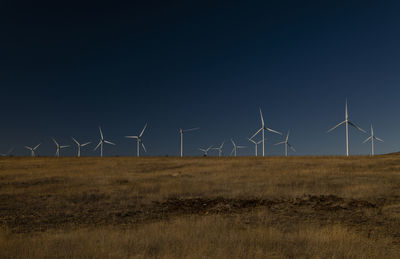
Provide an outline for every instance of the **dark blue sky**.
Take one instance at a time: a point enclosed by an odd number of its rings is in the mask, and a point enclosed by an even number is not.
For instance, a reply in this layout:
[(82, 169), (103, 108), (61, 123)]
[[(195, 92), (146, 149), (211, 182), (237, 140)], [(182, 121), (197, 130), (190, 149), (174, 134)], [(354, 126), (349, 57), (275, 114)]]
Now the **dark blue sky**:
[[(241, 144), (250, 146), (249, 150), (241, 150), (241, 154), (252, 154), (253, 150), (245, 138), (252, 135), (260, 126), (258, 107), (262, 107), (267, 126), (285, 132), (291, 128), (291, 141), (301, 155), (345, 154), (344, 126), (327, 135), (327, 130), (344, 119), (344, 101), (348, 97), (350, 118), (367, 131), (373, 122), (376, 135), (386, 141), (376, 145), (376, 153), (398, 152), (400, 145), (400, 123), (397, 115), (400, 110), (400, 4), (395, 1), (245, 1), (239, 2), (175, 1), (141, 1), (137, 3), (97, 2), (89, 3), (73, 2), (1, 1), (0, 6), (0, 76), (2, 115), (0, 130), (0, 152), (6, 152), (10, 146), (15, 146), (17, 156), (30, 154), (22, 146), (43, 143), (38, 153), (42, 155), (54, 155), (55, 148), (49, 137), (72, 145), (71, 135), (81, 140), (98, 141), (98, 125), (102, 126), (107, 139), (117, 142), (117, 147), (105, 146), (105, 155), (135, 155), (135, 142), (122, 136), (137, 134), (147, 121), (148, 127), (143, 139), (149, 150), (148, 155), (178, 155), (179, 147), (178, 128), (201, 127), (200, 131), (189, 133), (185, 136), (185, 150), (187, 155), (201, 155), (197, 148), (212, 145), (234, 138)], [(370, 144), (360, 144), (367, 136), (351, 130), (349, 151), (353, 154), (369, 154)], [(276, 147), (271, 144), (282, 141), (279, 135), (267, 135), (267, 154), (279, 155), (283, 153), (283, 146)], [(63, 153), (69, 155), (75, 154), (75, 147)], [(225, 153), (230, 153), (231, 145), (227, 142)], [(94, 155), (92, 151), (85, 150), (84, 155)]]

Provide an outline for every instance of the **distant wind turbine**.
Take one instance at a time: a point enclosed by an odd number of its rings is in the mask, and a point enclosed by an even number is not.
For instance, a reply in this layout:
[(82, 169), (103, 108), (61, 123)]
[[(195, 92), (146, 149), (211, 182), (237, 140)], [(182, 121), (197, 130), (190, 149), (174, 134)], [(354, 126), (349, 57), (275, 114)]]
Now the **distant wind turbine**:
[(261, 141), (263, 140), (261, 140), (257, 142), (252, 139), (249, 138), (247, 139), (255, 145), (255, 156), (258, 156), (258, 145), (263, 142)]
[(212, 149), (212, 146), (210, 146), (206, 149), (200, 148), (198, 149), (204, 153), (204, 156), (208, 156), (208, 152)]
[(218, 157), (221, 157), (222, 155), (222, 149), (224, 145), (224, 141), (219, 147), (211, 148), (214, 150), (218, 150)]
[(259, 112), (260, 110), (260, 115), (262, 126), (250, 139), (252, 139), (258, 134), (261, 132), (262, 132), (262, 155), (265, 156), (265, 132), (263, 131), (267, 130), (267, 131), (282, 135), (283, 134), (279, 132), (269, 128), (265, 126), (264, 120), (261, 109), (260, 107)]
[(366, 133), (365, 130), (364, 130), (359, 127), (354, 123), (348, 119), (348, 109), (347, 100), (346, 98), (345, 113), (345, 120), (341, 122), (329, 130), (328, 129), (328, 133), (332, 131), (343, 124), (345, 124), (346, 128), (346, 156), (349, 156), (349, 130), (348, 132), (349, 127), (348, 126), (350, 125), (355, 128), (362, 132)]
[(77, 158), (78, 157), (80, 157), (81, 153), (81, 147), (83, 147), (90, 144), (92, 142), (87, 142), (83, 144), (80, 144), (76, 139), (72, 137), (72, 140), (77, 144), (78, 148)]
[(56, 151), (55, 156), (59, 157), (60, 153), (60, 151), (61, 149), (69, 147), (69, 145), (59, 145), (55, 139), (53, 137), (52, 139), (56, 146)]
[(184, 129), (180, 128), (179, 130), (180, 136), (180, 156), (183, 157), (183, 133), (186, 132), (198, 130), (201, 128), (194, 128), (182, 130)]
[(98, 144), (95, 148), (94, 150), (97, 150), (100, 145), (100, 156), (103, 157), (103, 144), (105, 143), (110, 144), (115, 146), (116, 144), (113, 143), (109, 141), (105, 140), (102, 132), (101, 127), (99, 127), (100, 136), (100, 140)]
[(25, 148), (26, 148), (31, 151), (31, 156), (34, 157), (35, 157), (35, 151), (41, 144), (42, 143), (39, 144), (32, 148), (32, 147), (25, 146)]
[(142, 136), (147, 126), (147, 123), (146, 123), (143, 129), (139, 135), (137, 136), (126, 136), (124, 137), (129, 138), (136, 139), (137, 141), (137, 157), (141, 156), (140, 155), (140, 145), (141, 145), (144, 151), (147, 152), (144, 143), (143, 145)]
[(375, 136), (374, 133), (372, 123), (371, 126), (371, 133), (370, 137), (369, 137), (362, 143), (365, 143), (370, 140), (371, 140), (371, 155), (374, 156), (374, 140), (377, 140), (383, 142), (383, 140)]
[(285, 146), (285, 155), (287, 158), (288, 154), (288, 146), (292, 151), (296, 152), (296, 151), (292, 145), (288, 142), (290, 131), (291, 130), (289, 130), (286, 137), (285, 141), (277, 143), (274, 145), (279, 145), (284, 144)]
[(10, 148), (12, 149), (9, 149), (7, 153), (0, 153), (0, 156), (10, 156), (11, 153), (14, 149), (14, 147)]
[(232, 145), (233, 143), (233, 148), (231, 154), (231, 155), (233, 154), (236, 158), (237, 154), (237, 150), (240, 149), (246, 148), (246, 146), (240, 146), (236, 145), (236, 143), (232, 140), (234, 139), (231, 139)]

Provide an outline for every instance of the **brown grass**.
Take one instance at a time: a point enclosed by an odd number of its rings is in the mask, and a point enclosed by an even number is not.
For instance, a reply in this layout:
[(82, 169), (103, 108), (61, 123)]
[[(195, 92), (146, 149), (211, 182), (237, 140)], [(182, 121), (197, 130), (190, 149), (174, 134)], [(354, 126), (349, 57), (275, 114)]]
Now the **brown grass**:
[(387, 155), (375, 157), (341, 157), (201, 158), (16, 158), (0, 158), (0, 257), (21, 258), (66, 257), (119, 258), (123, 257), (200, 258), (209, 257), (238, 258), (272, 257), (283, 258), (398, 258), (400, 254), (400, 155)]

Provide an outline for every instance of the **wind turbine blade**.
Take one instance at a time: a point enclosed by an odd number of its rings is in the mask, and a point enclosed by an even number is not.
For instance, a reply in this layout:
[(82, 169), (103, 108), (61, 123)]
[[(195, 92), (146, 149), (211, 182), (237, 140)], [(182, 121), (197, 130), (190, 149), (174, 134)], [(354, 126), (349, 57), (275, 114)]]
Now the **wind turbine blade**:
[(247, 138), (249, 141), (255, 144), (257, 144), (255, 141), (250, 138)]
[(87, 142), (83, 144), (80, 146), (83, 147), (90, 144), (92, 142)]
[(101, 138), (102, 139), (104, 139), (102, 131), (100, 126), (99, 125), (99, 130)]
[(366, 133), (367, 132), (352, 122), (350, 121), (348, 121), (349, 124), (357, 129), (362, 132)]
[(63, 145), (65, 146), (60, 146), (61, 150), (63, 148), (66, 148), (70, 146), (68, 145)]
[(379, 141), (384, 142), (383, 140), (379, 138), (374, 136), (374, 140), (375, 139)]
[(105, 140), (104, 141), (105, 143), (113, 145), (117, 145), (115, 143)]
[(236, 145), (234, 141), (233, 140), (232, 138), (231, 141), (234, 147), (236, 147)]
[(143, 145), (143, 141), (141, 144), (144, 151), (147, 153), (147, 151), (144, 144)]
[(288, 143), (289, 146), (292, 151), (296, 152), (295, 148), (293, 146)]
[(41, 144), (42, 143), (39, 144), (32, 149), (35, 150), (41, 145)]
[(283, 134), (279, 132), (272, 129), (266, 127), (265, 129), (271, 132), (282, 135)]
[(79, 145), (79, 143), (75, 138), (71, 137), (74, 142), (78, 145)]
[(127, 138), (138, 139), (138, 136), (125, 136), (125, 138)]
[(143, 129), (139, 135), (139, 137), (143, 137), (142, 136), (147, 126), (147, 123), (146, 123)]
[(247, 146), (237, 146), (238, 149), (245, 148), (247, 148)]
[(199, 148), (200, 151), (205, 152), (206, 152), (206, 150), (201, 148)]
[(236, 147), (234, 147), (231, 152), (230, 155), (232, 156), (234, 154), (235, 148)]
[(286, 142), (287, 142), (290, 134), (290, 130), (289, 130), (286, 137)]
[(201, 129), (199, 128), (193, 128), (189, 129), (181, 130), (184, 132), (193, 131)]
[(280, 142), (273, 145), (279, 145), (287, 143), (285, 142), (287, 141), (282, 141), (284, 142)]
[(327, 133), (331, 132), (332, 131), (336, 128), (345, 123), (347, 121), (343, 121), (338, 124), (334, 126), (334, 127), (327, 131)]
[(252, 139), (259, 133), (264, 129), (262, 128), (261, 128), (254, 134), (253, 135), (250, 139)]
[(55, 139), (53, 138), (52, 137), (53, 142), (57, 145), (55, 146), (59, 146), (59, 145)]
[(263, 128), (264, 126), (264, 122), (263, 115), (261, 109), (262, 108), (259, 108), (260, 114), (262, 125)]
[(101, 145), (102, 141), (100, 141), (97, 146), (96, 146), (94, 150), (97, 150), (100, 145)]
[(365, 143), (371, 139), (372, 139), (372, 136), (369, 137), (365, 140), (361, 143)]
[(262, 141), (261, 139), (260, 141), (259, 141), (256, 143), (257, 145), (263, 142)]
[(32, 150), (32, 148), (27, 146), (25, 146), (26, 149), (31, 150)]

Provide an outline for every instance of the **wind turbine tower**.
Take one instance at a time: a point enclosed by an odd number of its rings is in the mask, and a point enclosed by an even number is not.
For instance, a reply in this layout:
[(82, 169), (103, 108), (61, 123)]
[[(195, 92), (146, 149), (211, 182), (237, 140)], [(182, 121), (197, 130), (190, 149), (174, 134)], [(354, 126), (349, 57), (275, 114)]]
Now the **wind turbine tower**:
[(258, 156), (258, 145), (263, 142), (261, 141), (263, 140), (261, 140), (257, 142), (252, 139), (249, 138), (247, 139), (255, 145), (255, 156)]
[(201, 128), (195, 128), (187, 129), (183, 130), (182, 128), (179, 129), (180, 137), (180, 156), (183, 157), (183, 133), (191, 131), (199, 130)]
[(231, 154), (231, 155), (233, 154), (236, 158), (237, 154), (237, 150), (240, 149), (246, 148), (246, 146), (240, 146), (236, 145), (236, 143), (232, 140), (234, 139), (231, 139), (232, 145), (233, 143), (233, 148)]
[(141, 145), (143, 149), (146, 153), (147, 152), (144, 144), (142, 140), (142, 136), (147, 126), (147, 123), (146, 123), (140, 134), (137, 136), (124, 136), (127, 138), (136, 139), (137, 141), (137, 157), (141, 156), (140, 155), (140, 147)]
[(285, 155), (287, 158), (288, 154), (288, 149), (289, 147), (292, 151), (296, 152), (296, 151), (292, 145), (288, 142), (290, 131), (291, 130), (289, 130), (286, 137), (285, 141), (277, 143), (274, 145), (279, 145), (284, 144), (285, 146)]
[(60, 153), (60, 151), (61, 149), (69, 147), (69, 145), (59, 145), (55, 139), (53, 137), (52, 139), (55, 144), (57, 148), (56, 151), (55, 156), (59, 157)]
[(218, 150), (218, 157), (221, 157), (222, 155), (222, 149), (224, 145), (224, 141), (219, 147), (211, 148), (214, 150)]
[(39, 144), (32, 148), (32, 147), (25, 146), (25, 148), (26, 148), (31, 151), (31, 157), (35, 157), (35, 151), (41, 144), (42, 143)]
[(369, 137), (362, 143), (365, 143), (370, 140), (371, 140), (371, 156), (374, 156), (374, 140), (379, 140), (377, 141), (383, 142), (383, 140), (375, 136), (374, 133), (372, 123), (371, 125), (371, 133), (370, 137)]
[(357, 129), (362, 132), (366, 133), (365, 130), (364, 130), (358, 126), (353, 122), (349, 120), (348, 111), (348, 107), (347, 100), (346, 98), (345, 111), (345, 120), (339, 123), (329, 130), (328, 129), (328, 133), (332, 131), (343, 124), (345, 124), (346, 128), (346, 156), (349, 156), (349, 125)]
[(259, 112), (260, 110), (260, 115), (262, 126), (250, 139), (252, 139), (258, 134), (261, 132), (262, 132), (262, 152), (263, 158), (265, 155), (265, 132), (263, 131), (267, 130), (267, 131), (282, 135), (283, 134), (279, 132), (269, 128), (265, 126), (263, 115), (260, 107)]
[(104, 139), (104, 137), (100, 126), (99, 128), (100, 136), (100, 140), (97, 146), (96, 146), (94, 150), (97, 150), (100, 145), (100, 156), (103, 157), (103, 144), (106, 143), (112, 145), (114, 145), (115, 147), (116, 144)]
[(72, 137), (72, 140), (77, 144), (78, 148), (77, 158), (78, 157), (80, 157), (81, 153), (81, 147), (83, 147), (90, 144), (92, 142), (87, 142), (83, 144), (80, 144), (76, 139)]

